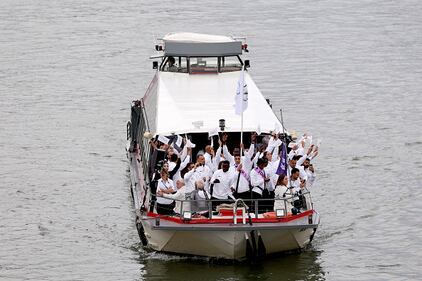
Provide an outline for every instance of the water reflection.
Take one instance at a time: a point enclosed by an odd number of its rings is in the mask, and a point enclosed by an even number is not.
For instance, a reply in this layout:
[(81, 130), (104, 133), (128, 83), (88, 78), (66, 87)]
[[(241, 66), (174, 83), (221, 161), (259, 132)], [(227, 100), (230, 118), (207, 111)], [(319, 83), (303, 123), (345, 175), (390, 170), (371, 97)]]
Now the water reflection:
[(239, 263), (223, 262), (201, 257), (189, 257), (172, 255), (154, 252), (147, 252), (141, 248), (132, 248), (139, 253), (139, 261), (142, 265), (142, 279), (149, 280), (209, 280), (230, 281), (253, 280), (325, 280), (325, 273), (322, 268), (319, 257), (322, 252), (312, 247), (301, 253), (296, 253), (286, 254), (275, 257), (253, 264), (245, 262)]

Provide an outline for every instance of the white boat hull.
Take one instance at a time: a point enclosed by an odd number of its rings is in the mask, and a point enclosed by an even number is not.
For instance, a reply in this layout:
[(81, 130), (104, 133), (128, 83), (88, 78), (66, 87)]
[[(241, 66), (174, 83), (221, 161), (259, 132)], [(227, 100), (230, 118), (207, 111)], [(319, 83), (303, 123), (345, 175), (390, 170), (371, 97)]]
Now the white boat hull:
[(293, 221), (285, 223), (255, 223), (251, 226), (247, 224), (243, 225), (224, 224), (220, 225), (213, 224), (197, 225), (182, 225), (172, 222), (161, 220), (159, 226), (155, 226), (155, 220), (145, 216), (142, 223), (148, 243), (148, 247), (154, 250), (182, 254), (194, 255), (237, 260), (241, 260), (247, 258), (247, 238), (252, 247), (258, 248), (258, 235), (260, 235), (265, 249), (265, 254), (272, 254), (299, 249), (303, 248), (310, 243), (319, 222), (319, 214), (314, 212), (311, 224), (306, 216)]

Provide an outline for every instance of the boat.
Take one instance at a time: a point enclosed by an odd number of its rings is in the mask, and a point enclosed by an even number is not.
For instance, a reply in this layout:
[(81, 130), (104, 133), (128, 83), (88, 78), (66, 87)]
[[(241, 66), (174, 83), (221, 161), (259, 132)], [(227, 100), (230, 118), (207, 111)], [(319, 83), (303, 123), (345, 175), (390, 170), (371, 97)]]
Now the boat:
[[(209, 211), (207, 217), (198, 216), (187, 208), (182, 209), (175, 215), (159, 215), (154, 207), (156, 195), (151, 192), (151, 177), (156, 167), (157, 157), (150, 145), (151, 138), (160, 139), (164, 142), (176, 143), (183, 136), (198, 147), (210, 141), (211, 132), (216, 131), (229, 134), (230, 138), (239, 142), (241, 133), (247, 135), (256, 132), (262, 137), (269, 136), (277, 128), (284, 136), (287, 142), (289, 134), (273, 111), (270, 103), (262, 94), (249, 74), (250, 61), (242, 59), (242, 55), (249, 51), (245, 39), (227, 36), (190, 33), (171, 33), (163, 37), (155, 46), (157, 55), (151, 56), (155, 73), (143, 97), (132, 102), (131, 117), (127, 124), (127, 143), (126, 148), (130, 171), (131, 189), (136, 215), (136, 226), (141, 242), (146, 248), (156, 251), (176, 254), (202, 256), (232, 260), (256, 259), (287, 251), (304, 249), (312, 240), (320, 221), (320, 214), (314, 209), (310, 193), (306, 192), (302, 195), (304, 199), (301, 211), (294, 213), (290, 212), (292, 198), (277, 199), (282, 201), (286, 208), (260, 214), (258, 206), (264, 203), (266, 199), (252, 200), (237, 199), (229, 205), (221, 205), (218, 210), (212, 209), (212, 201), (208, 201)], [(248, 89), (248, 106), (242, 116), (236, 114), (234, 108), (234, 98), (240, 75), (242, 75)], [(189, 200), (181, 200), (185, 203), (189, 204)]]

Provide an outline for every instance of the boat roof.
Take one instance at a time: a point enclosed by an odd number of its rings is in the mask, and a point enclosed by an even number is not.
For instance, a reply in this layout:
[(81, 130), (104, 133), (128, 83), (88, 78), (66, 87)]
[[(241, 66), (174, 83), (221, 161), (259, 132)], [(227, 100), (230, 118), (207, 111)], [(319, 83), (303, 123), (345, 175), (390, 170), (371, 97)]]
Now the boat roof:
[(164, 36), (163, 39), (164, 42), (169, 42), (190, 43), (220, 43), (235, 42), (236, 40), (231, 37), (218, 35), (214, 35), (195, 33), (183, 32), (179, 32), (181, 33), (170, 33)]
[[(163, 135), (212, 132), (218, 129), (220, 119), (225, 119), (226, 126), (225, 131), (230, 132), (239, 132), (241, 128), (241, 116), (235, 114), (234, 106), (237, 83), (240, 75), (240, 71), (223, 73), (194, 75), (170, 72), (157, 72), (143, 99), (146, 109), (151, 133), (155, 135)], [(282, 125), (248, 73), (245, 70), (245, 79), (248, 90), (248, 108), (244, 111), (243, 130), (251, 132), (266, 133), (273, 131), (282, 132)]]
[(163, 37), (165, 56), (185, 56), (189, 57), (202, 56), (229, 56), (240, 55), (242, 52), (242, 42), (231, 37), (218, 35), (213, 35), (194, 33), (189, 33), (184, 32), (180, 33), (170, 33)]

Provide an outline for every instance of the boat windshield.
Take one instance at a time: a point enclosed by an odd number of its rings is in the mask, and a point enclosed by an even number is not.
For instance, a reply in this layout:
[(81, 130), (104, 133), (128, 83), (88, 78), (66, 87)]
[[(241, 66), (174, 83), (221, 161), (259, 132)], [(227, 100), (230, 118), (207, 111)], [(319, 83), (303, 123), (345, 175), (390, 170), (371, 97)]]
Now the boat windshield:
[(160, 69), (164, 72), (174, 72), (196, 74), (200, 74), (237, 71), (241, 70), (242, 66), (242, 60), (237, 56), (213, 57), (175, 57), (169, 56), (164, 59)]

